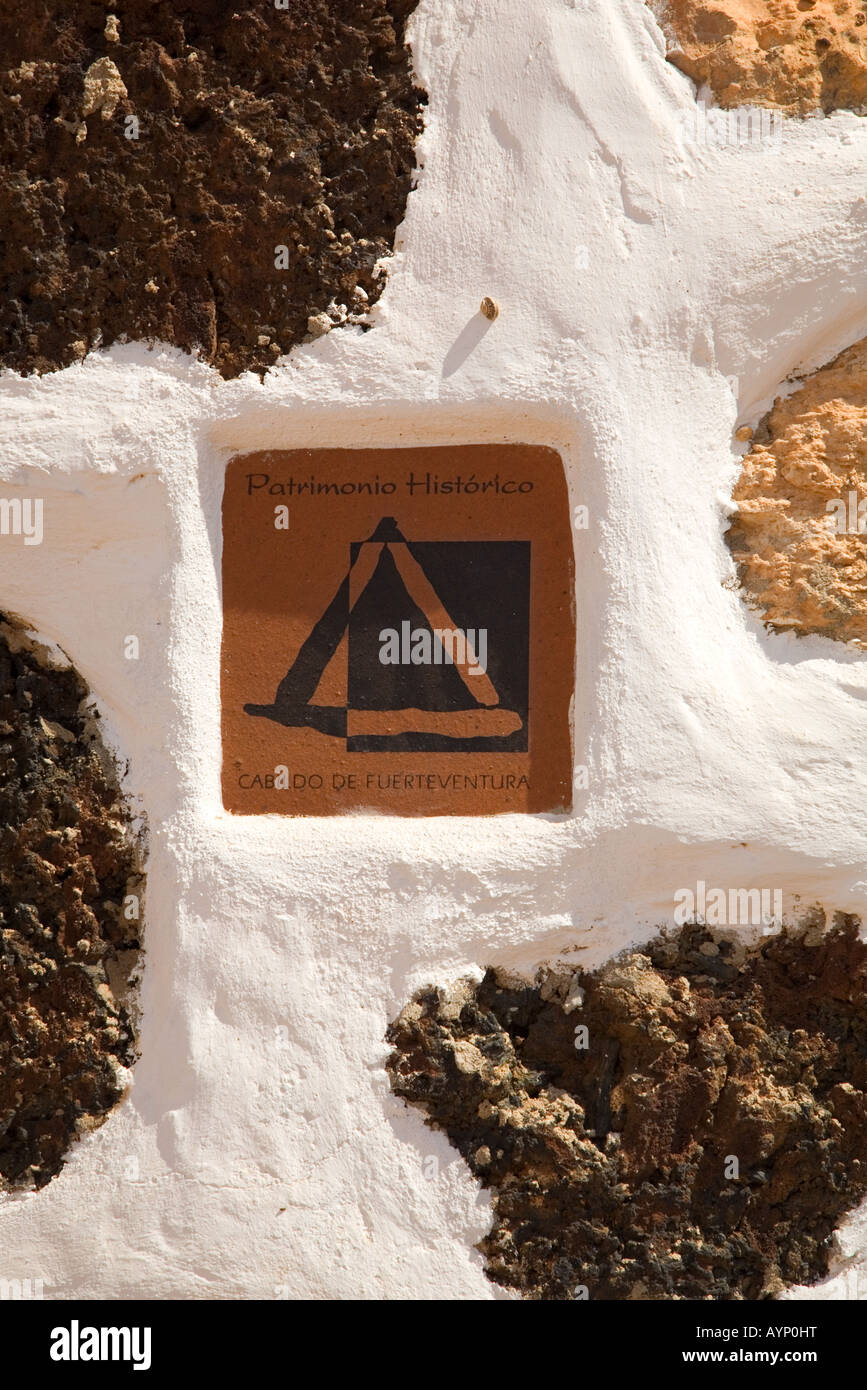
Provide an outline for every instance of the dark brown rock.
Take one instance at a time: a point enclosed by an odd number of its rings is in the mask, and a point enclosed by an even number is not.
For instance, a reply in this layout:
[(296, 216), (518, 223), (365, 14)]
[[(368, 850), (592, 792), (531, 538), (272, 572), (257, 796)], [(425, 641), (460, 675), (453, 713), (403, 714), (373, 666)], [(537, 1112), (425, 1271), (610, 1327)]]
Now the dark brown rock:
[(100, 1125), (125, 1088), (118, 1067), (129, 1067), (135, 1058), (135, 1038), (128, 994), (139, 951), (140, 910), (128, 899), (142, 896), (140, 858), (111, 758), (100, 740), (85, 684), (75, 670), (50, 668), (20, 628), (0, 617), (0, 1186), (43, 1186), (61, 1169), (67, 1149), (76, 1135)]
[(67, 366), (94, 346), (126, 339), (162, 340), (203, 356), (229, 378), (248, 368), (263, 371), (308, 334), (308, 319), (339, 322), (360, 317), (384, 286), (375, 263), (391, 249), (411, 185), (423, 94), (414, 85), (403, 27), (418, 0), (288, 0), (284, 10), (267, 0), (235, 7), (218, 0), (119, 0), (111, 5), (88, 0), (7, 0), (0, 15), (0, 46), (4, 55), (0, 89), (0, 365), (31, 373)]
[[(695, 925), (621, 956), (590, 975), (543, 972), (526, 985), (490, 969), (479, 986), (465, 982), (449, 993), (433, 988), (419, 992), (387, 1031), (394, 1050), (388, 1065), (394, 1091), (427, 1112), (428, 1124), (444, 1130), (493, 1199), (494, 1227), (481, 1244), (489, 1277), (534, 1299), (571, 1299), (583, 1287), (591, 1299), (757, 1299), (771, 1297), (788, 1284), (811, 1284), (827, 1273), (833, 1229), (867, 1191), (867, 946), (859, 939), (856, 919), (840, 918), (829, 932), (788, 931), (747, 952)], [(576, 1049), (576, 1026), (588, 1028), (588, 1048)]]

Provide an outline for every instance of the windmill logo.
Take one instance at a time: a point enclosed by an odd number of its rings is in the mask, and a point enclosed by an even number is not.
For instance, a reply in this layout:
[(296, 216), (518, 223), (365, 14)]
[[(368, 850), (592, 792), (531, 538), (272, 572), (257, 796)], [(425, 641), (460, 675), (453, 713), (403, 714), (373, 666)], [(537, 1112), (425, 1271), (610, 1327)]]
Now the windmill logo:
[(345, 743), (347, 751), (526, 752), (528, 748), (529, 682), (530, 541), (407, 541), (393, 517), (383, 517), (367, 540), (350, 543), (347, 569), (334, 595), (297, 651), (270, 705), (245, 703), (244, 714), (292, 728), (311, 728)]

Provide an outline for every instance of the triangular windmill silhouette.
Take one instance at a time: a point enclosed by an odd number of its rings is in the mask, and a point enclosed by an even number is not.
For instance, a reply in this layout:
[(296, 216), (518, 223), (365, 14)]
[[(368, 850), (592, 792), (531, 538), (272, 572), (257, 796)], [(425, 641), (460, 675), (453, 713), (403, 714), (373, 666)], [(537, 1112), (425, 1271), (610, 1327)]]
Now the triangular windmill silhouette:
[[(331, 602), (315, 624), (280, 683), (272, 705), (244, 704), (247, 715), (266, 717), (286, 727), (311, 727), (334, 737), (367, 738), (423, 735), (463, 741), (508, 738), (523, 727), (523, 718), (518, 711), (501, 708), (499, 695), (487, 673), (479, 668), (472, 645), (450, 615), (393, 517), (383, 517), (367, 540), (352, 546), (350, 566)], [(396, 677), (393, 690), (367, 689), (359, 707), (351, 707), (348, 690), (345, 704), (312, 704), (324, 675), (350, 628), (350, 618), (369, 600), (374, 606), (372, 618), (380, 626), (374, 591), (394, 602), (396, 597), (408, 604), (433, 631), (459, 632), (463, 638), (452, 659), (436, 667), (436, 690), (427, 689), (418, 705), (393, 705), (394, 696), (407, 692), (406, 674)], [(382, 677), (393, 668), (376, 668), (374, 663), (367, 672)], [(425, 676), (429, 683), (433, 674), (428, 666)]]

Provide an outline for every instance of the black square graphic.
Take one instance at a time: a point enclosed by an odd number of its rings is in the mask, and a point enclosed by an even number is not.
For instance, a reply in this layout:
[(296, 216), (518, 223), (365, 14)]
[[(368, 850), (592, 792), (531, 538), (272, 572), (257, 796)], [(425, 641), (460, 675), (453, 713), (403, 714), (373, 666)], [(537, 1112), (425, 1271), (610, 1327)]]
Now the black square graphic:
[[(402, 711), (402, 732), (348, 734), (347, 751), (527, 752), (529, 744), (529, 632), (531, 552), (530, 541), (404, 541), (424, 596), (426, 612), (420, 605), (418, 584), (411, 595), (406, 582), (407, 561), (385, 544), (373, 574), (351, 608), (348, 621), (348, 707), (350, 711)], [(382, 661), (383, 631), (400, 634), (405, 654), (407, 626), (410, 634), (430, 633), (432, 650), (439, 649), (432, 632), (444, 627), (475, 638), (484, 629), (487, 647), (486, 678), (462, 675), (455, 663), (387, 664)], [(465, 737), (411, 727), (413, 710), (444, 715), (443, 728), (463, 711), (475, 711), (479, 730), (510, 715), (514, 731)], [(357, 563), (364, 543), (358, 541), (350, 546), (350, 569)]]

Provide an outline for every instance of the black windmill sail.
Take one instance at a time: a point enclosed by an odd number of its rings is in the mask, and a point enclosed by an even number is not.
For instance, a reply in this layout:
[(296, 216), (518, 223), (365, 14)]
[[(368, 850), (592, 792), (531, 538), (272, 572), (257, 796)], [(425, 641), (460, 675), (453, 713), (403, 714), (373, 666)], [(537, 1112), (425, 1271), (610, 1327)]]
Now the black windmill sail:
[[(353, 570), (359, 564), (361, 546), (333, 598), (301, 646), (296, 657), (278, 686), (274, 701), (271, 705), (245, 704), (246, 714), (268, 718), (289, 727), (307, 726), (334, 736), (345, 737), (347, 730), (347, 710), (345, 706), (319, 706), (310, 704), (325, 669), (334, 656), (348, 628), (351, 605), (351, 582)], [(393, 517), (383, 517), (365, 544), (384, 543), (390, 540), (404, 541)], [(382, 555), (381, 549), (376, 558), (378, 563)]]

